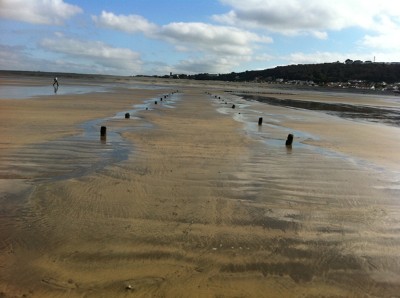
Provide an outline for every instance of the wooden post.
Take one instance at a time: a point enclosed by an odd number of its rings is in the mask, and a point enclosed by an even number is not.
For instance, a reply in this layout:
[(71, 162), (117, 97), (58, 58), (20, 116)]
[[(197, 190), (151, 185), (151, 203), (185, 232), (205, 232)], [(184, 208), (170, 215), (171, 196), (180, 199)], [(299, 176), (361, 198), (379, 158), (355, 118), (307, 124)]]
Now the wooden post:
[(235, 109), (235, 104), (233, 104), (232, 107), (232, 109)]
[(156, 106), (157, 105), (157, 101), (155, 101)]
[(285, 145), (288, 146), (292, 146), (293, 138), (293, 134), (289, 134), (286, 141)]
[(125, 113), (125, 119), (129, 119), (130, 118), (130, 114), (129, 113)]
[(105, 126), (101, 126), (100, 132), (100, 136), (103, 137), (107, 136), (106, 135), (106, 127)]
[(258, 121), (258, 125), (262, 125), (263, 119), (261, 116)]

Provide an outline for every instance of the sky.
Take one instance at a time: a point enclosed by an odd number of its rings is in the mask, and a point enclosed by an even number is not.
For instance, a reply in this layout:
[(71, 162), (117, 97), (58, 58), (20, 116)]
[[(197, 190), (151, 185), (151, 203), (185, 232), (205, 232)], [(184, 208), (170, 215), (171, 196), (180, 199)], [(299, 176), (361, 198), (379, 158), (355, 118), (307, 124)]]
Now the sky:
[(215, 74), (265, 69), (283, 65), (318, 63), (343, 62), (347, 59), (382, 62), (400, 62), (400, 1), (390, 0), (197, 0), (0, 0), (0, 69), (104, 74), (128, 76), (133, 75), (151, 75), (211, 73)]

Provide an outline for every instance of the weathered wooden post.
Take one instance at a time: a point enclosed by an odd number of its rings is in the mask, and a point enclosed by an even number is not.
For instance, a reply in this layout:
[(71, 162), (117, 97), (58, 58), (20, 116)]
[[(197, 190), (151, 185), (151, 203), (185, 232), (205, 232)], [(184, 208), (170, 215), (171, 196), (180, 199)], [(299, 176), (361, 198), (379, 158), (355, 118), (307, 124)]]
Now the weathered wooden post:
[(286, 141), (285, 145), (288, 146), (292, 146), (293, 138), (293, 134), (289, 134)]
[(261, 116), (258, 121), (258, 125), (262, 125), (263, 119)]
[(125, 119), (129, 119), (130, 117), (130, 113), (125, 113)]
[(100, 132), (100, 136), (103, 137), (107, 136), (106, 135), (106, 127), (105, 126), (101, 126)]

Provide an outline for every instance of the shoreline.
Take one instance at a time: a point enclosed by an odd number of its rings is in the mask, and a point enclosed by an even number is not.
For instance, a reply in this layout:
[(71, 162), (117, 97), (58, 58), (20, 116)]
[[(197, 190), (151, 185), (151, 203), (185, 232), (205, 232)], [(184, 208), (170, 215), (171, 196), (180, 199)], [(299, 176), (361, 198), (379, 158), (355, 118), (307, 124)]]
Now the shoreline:
[[(312, 142), (321, 147), (374, 161), (388, 168), (396, 159), (396, 140), (387, 141), (392, 131), (310, 112), (247, 102), (237, 97), (225, 94), (223, 85), (169, 86), (164, 90), (122, 89), (102, 94), (67, 95), (33, 100), (1, 101), (2, 107), (7, 109), (2, 124), (4, 134), (1, 149), (10, 152), (39, 143), (49, 144), (63, 136), (80, 134), (81, 130), (77, 125), (91, 119), (106, 119), (107, 128), (116, 132), (135, 147), (123, 161), (114, 162), (83, 176), (37, 183), (28, 177), (17, 181), (1, 179), (0, 188), (6, 190), (31, 183), (35, 189), (31, 195), (23, 194), (30, 188), (21, 188), (20, 198), (2, 195), (2, 215), (0, 262), (0, 292), (7, 296), (58, 297), (124, 297), (128, 295), (178, 297), (188, 294), (195, 296), (235, 296), (260, 297), (267, 292), (273, 296), (294, 297), (316, 295), (336, 296), (395, 295), (400, 291), (399, 251), (400, 206), (397, 200), (399, 190), (393, 189), (400, 181), (389, 181), (374, 170), (299, 145)], [(151, 109), (140, 108), (130, 120), (111, 116), (143, 103), (144, 98), (152, 98), (177, 89), (181, 92), (172, 108), (150, 101)], [(296, 136), (291, 150), (284, 146), (286, 134), (294, 128), (305, 133)], [(373, 148), (369, 138), (363, 138), (369, 148), (356, 136), (364, 137), (372, 134), (379, 146)], [(383, 141), (393, 151), (393, 155), (379, 149)], [(221, 101), (208, 95), (204, 91), (210, 91), (221, 96)], [(265, 122), (260, 128), (256, 122), (261, 115)], [(40, 151), (30, 153), (34, 158)]]

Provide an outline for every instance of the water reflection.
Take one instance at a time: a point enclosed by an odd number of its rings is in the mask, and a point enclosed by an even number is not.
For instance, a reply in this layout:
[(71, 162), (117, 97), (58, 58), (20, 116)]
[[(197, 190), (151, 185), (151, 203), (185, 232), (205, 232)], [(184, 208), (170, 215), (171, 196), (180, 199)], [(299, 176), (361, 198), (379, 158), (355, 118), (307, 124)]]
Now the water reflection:
[(247, 100), (254, 100), (272, 105), (296, 108), (326, 112), (327, 114), (336, 115), (344, 118), (359, 119), (396, 126), (400, 126), (400, 110), (393, 108), (380, 108), (371, 106), (336, 103), (329, 103), (309, 101), (286, 99), (280, 99), (272, 97), (253, 95), (247, 95), (240, 94), (240, 96)]
[[(0, 155), (0, 179), (7, 177), (11, 177), (17, 179), (49, 179), (56, 180), (74, 178), (80, 177), (104, 168), (109, 165), (121, 161), (126, 160), (133, 149), (132, 144), (122, 136), (122, 131), (129, 131), (146, 129), (151, 127), (150, 123), (144, 122), (139, 125), (122, 127), (117, 126), (108, 130), (105, 125), (103, 133), (101, 128), (103, 124), (111, 120), (119, 119), (123, 119), (126, 111), (121, 111), (110, 117), (89, 120), (78, 126), (83, 132), (77, 135), (71, 136), (37, 144), (28, 145), (8, 154)], [(145, 100), (143, 104), (136, 105), (129, 111), (130, 115), (135, 115), (153, 102), (154, 98)], [(169, 99), (169, 103), (172, 105), (180, 99), (179, 95), (175, 95)], [(60, 90), (65, 90), (63, 85)], [(139, 118), (132, 117), (128, 120)]]
[(50, 86), (9, 86), (5, 86), (0, 86), (0, 99), (24, 99), (33, 97), (38, 96), (42, 96), (58, 94), (58, 95), (75, 94), (80, 94), (96, 92), (106, 92), (109, 88), (105, 86), (92, 86), (70, 85), (63, 85), (61, 89), (58, 85)]

